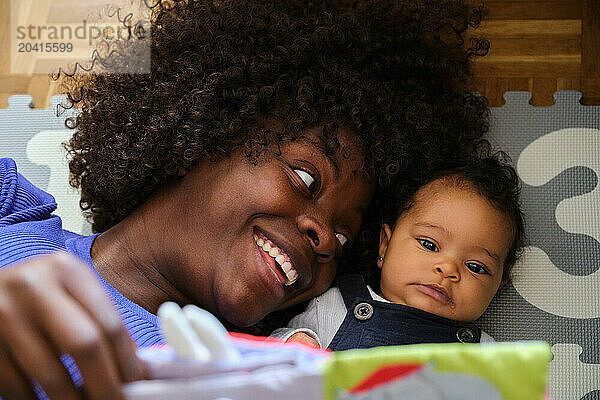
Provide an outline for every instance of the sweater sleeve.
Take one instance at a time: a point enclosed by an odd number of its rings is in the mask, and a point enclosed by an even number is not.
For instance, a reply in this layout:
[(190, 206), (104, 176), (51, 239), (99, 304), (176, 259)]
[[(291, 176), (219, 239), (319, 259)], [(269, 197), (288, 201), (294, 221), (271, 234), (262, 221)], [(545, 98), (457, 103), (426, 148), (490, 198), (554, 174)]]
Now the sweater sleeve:
[(57, 206), (53, 196), (36, 187), (25, 178), (17, 172), (16, 163), (11, 159), (5, 158), (0, 160), (0, 267), (26, 259), (33, 256), (64, 250), (64, 235), (62, 229), (62, 223), (59, 217), (52, 214)]

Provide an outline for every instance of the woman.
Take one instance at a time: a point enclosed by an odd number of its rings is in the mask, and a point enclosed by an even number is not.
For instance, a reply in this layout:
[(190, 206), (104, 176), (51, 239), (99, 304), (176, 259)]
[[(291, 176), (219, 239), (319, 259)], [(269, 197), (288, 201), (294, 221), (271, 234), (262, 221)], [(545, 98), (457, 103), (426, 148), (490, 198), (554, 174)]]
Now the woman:
[[(11, 265), (0, 272), (0, 395), (7, 398), (32, 398), (31, 380), (38, 382), (50, 398), (120, 398), (121, 382), (143, 377), (132, 342), (142, 346), (162, 341), (154, 313), (164, 300), (199, 304), (234, 326), (245, 327), (272, 313), (322, 293), (334, 279), (338, 259), (359, 236), (360, 224), (386, 189), (400, 190), (439, 162), (464, 154), (486, 129), (485, 101), (464, 91), (469, 72), (465, 51), (447, 40), (465, 30), (470, 16), (462, 3), (380, 1), (341, 11), (323, 4), (288, 1), (171, 1), (154, 7), (152, 25), (152, 71), (148, 74), (98, 74), (64, 77), (71, 101), (83, 110), (73, 123), (77, 130), (69, 143), (71, 183), (81, 191), (81, 203), (99, 234), (83, 237), (62, 231), (59, 218), (51, 215), (54, 200), (19, 176), (11, 160), (0, 162), (0, 265)], [(132, 67), (135, 44), (100, 60), (105, 68)], [(63, 250), (80, 258), (61, 254), (31, 257)], [(74, 358), (82, 377), (71, 367)]]

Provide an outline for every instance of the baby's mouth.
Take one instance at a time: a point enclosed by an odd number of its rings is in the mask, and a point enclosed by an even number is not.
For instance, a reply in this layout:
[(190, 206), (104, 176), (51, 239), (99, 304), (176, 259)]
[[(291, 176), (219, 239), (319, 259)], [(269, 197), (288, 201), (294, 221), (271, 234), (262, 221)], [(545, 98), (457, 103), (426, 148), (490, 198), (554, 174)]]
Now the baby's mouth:
[(453, 305), (453, 301), (444, 287), (434, 284), (419, 284), (425, 291), (427, 293), (431, 296), (444, 303), (451, 305)]
[(274, 265), (281, 270), (286, 278), (284, 285), (289, 286), (295, 283), (298, 278), (298, 274), (287, 254), (259, 231), (255, 229), (253, 236), (256, 243), (265, 258), (266, 257), (274, 260)]

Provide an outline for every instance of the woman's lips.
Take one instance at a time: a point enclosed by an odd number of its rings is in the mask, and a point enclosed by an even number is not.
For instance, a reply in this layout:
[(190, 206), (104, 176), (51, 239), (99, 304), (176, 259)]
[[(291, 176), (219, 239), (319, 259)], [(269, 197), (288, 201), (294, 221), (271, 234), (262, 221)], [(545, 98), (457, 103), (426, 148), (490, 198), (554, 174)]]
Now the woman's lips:
[(447, 304), (452, 304), (453, 302), (451, 298), (448, 294), (445, 288), (442, 287), (442, 286), (430, 284), (415, 284), (418, 290), (427, 295), (442, 303)]
[(290, 257), (272, 241), (259, 230), (255, 228), (253, 236), (256, 244), (263, 258), (277, 278), (279, 282), (287, 286), (294, 284), (298, 278), (298, 274), (291, 261)]
[(282, 283), (285, 279), (285, 278), (280, 271), (268, 262), (263, 253), (254, 242), (252, 249), (254, 254), (253, 255), (255, 265), (256, 265), (258, 274), (262, 281), (263, 287), (266, 289), (280, 301), (286, 296), (286, 288)]

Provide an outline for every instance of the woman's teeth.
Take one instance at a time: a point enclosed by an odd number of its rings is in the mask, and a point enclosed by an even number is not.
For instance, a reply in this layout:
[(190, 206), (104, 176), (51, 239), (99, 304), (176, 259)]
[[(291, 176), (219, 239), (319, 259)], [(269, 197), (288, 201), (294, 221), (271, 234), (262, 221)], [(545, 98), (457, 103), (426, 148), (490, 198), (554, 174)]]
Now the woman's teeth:
[(298, 276), (297, 272), (290, 261), (285, 259), (287, 258), (283, 253), (282, 255), (279, 248), (273, 245), (273, 243), (258, 236), (259, 235), (254, 234), (254, 239), (257, 245), (262, 248), (262, 250), (271, 256), (284, 273), (286, 277), (285, 285), (287, 286), (291, 285), (296, 282)]

